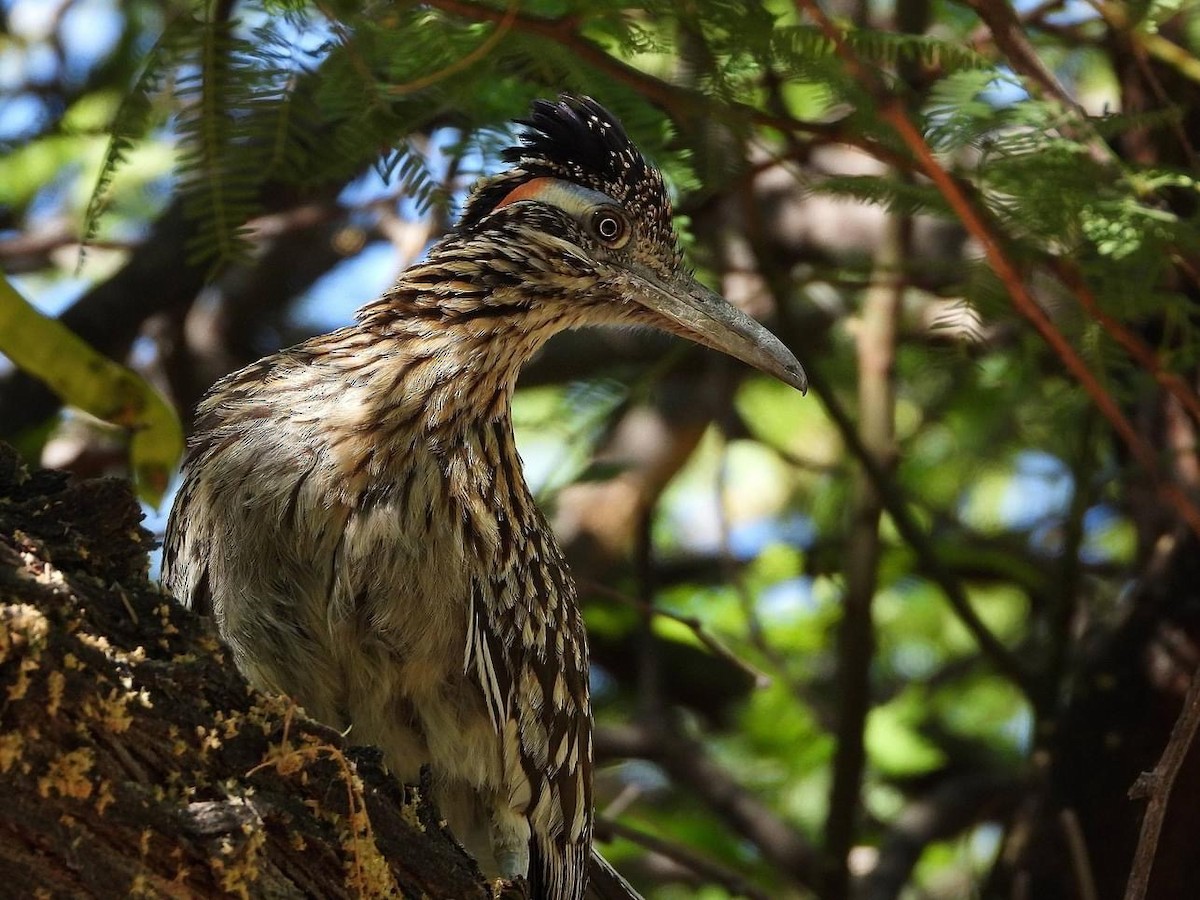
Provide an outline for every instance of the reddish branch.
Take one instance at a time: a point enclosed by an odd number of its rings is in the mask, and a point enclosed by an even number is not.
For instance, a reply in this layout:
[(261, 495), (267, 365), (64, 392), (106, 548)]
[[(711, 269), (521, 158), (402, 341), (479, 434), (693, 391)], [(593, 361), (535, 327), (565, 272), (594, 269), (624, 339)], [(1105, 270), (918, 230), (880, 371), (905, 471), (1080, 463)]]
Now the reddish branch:
[(1194, 389), (1177, 374), (1163, 368), (1155, 351), (1121, 322), (1104, 312), (1077, 268), (1065, 260), (1055, 259), (1051, 264), (1060, 281), (1072, 291), (1084, 309), (1143, 369), (1151, 374), (1157, 382), (1173, 395), (1195, 420), (1200, 424), (1200, 399)]
[[(1073, 292), (1087, 313), (1141, 366), (1147, 371), (1187, 409), (1196, 420), (1200, 423), (1200, 396), (1179, 376), (1163, 369), (1154, 350), (1116, 319), (1103, 311), (1075, 265), (1056, 257), (1050, 264), (1061, 282)], [(1014, 68), (1083, 121), (1087, 121), (1086, 112), (1041, 61), (1024, 32), (1020, 18), (1010, 5), (982, 0), (967, 0), (968, 4), (987, 25), (997, 44)], [(1093, 135), (1088, 144), (1096, 158), (1112, 158), (1112, 152), (1097, 136)]]
[(978, 209), (958, 182), (940, 163), (899, 99), (882, 91), (874, 75), (860, 60), (844, 39), (842, 33), (814, 0), (794, 0), (799, 10), (808, 12), (832, 44), (850, 72), (876, 100), (878, 116), (891, 125), (916, 159), (920, 169), (935, 185), (968, 231), (980, 244), (991, 267), (1004, 284), (1018, 312), (1029, 322), (1086, 392), (1125, 443), (1139, 464), (1155, 481), (1160, 495), (1186, 521), (1193, 532), (1200, 537), (1200, 509), (1175, 485), (1162, 479), (1155, 451), (1138, 433), (1117, 403), (1028, 290), (1016, 266), (1005, 251), (1002, 238), (990, 224), (984, 212)]
[[(504, 9), (480, 5), (466, 0), (429, 0), (431, 6), (451, 15), (470, 20), (508, 24), (512, 31), (534, 36), (566, 48), (581, 62), (632, 90), (669, 112), (677, 122), (721, 116), (722, 109), (714, 109), (709, 99), (702, 94), (652, 76), (611, 55), (601, 46), (580, 34), (581, 19), (577, 16), (549, 18), (521, 13), (512, 15)], [(731, 102), (725, 107), (735, 113), (738, 121), (791, 133), (803, 132), (815, 142), (835, 142), (855, 146), (883, 161), (903, 166), (905, 161), (887, 147), (843, 128), (840, 123), (805, 122), (792, 117), (771, 115), (748, 105)]]

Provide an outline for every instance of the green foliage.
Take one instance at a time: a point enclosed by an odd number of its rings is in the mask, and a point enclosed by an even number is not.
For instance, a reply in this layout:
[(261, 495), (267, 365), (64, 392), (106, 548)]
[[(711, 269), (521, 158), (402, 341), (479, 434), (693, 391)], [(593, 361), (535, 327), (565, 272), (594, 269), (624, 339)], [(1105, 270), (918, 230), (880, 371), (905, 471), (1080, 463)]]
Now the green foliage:
[[(846, 43), (859, 58), (880, 67), (893, 67), (902, 62), (919, 63), (956, 73), (960, 70), (984, 70), (984, 85), (997, 78), (992, 62), (962, 44), (931, 36), (867, 30), (854, 30), (846, 34)], [(833, 45), (818, 28), (809, 24), (774, 29), (770, 37), (775, 58), (787, 66), (816, 66), (818, 61), (829, 60), (834, 56)]]
[(155, 99), (161, 87), (171, 61), (175, 60), (194, 21), (186, 16), (178, 16), (168, 22), (158, 39), (148, 52), (135, 83), (125, 94), (108, 128), (110, 135), (109, 143), (84, 214), (84, 243), (94, 239), (98, 229), (100, 218), (109, 200), (109, 191), (118, 168), (127, 162), (135, 143), (143, 137), (151, 125)]
[(170, 477), (180, 462), (184, 447), (182, 429), (174, 409), (140, 376), (102, 356), (59, 323), (39, 314), (4, 277), (0, 277), (0, 351), (22, 369), (46, 382), (67, 404), (125, 429), (129, 435), (130, 464), (139, 496), (155, 507), (162, 501)]
[[(631, 596), (645, 588), (670, 616), (701, 621), (711, 643), (676, 618), (656, 618), (651, 635), (721, 674), (720, 644), (762, 676), (753, 688), (679, 717), (748, 795), (817, 847), (822, 843), (841, 712), (837, 642), (865, 481), (834, 404), (858, 426), (864, 296), (887, 275), (905, 278), (897, 352), (896, 451), (888, 472), (907, 512), (930, 543), (931, 567), (890, 511), (882, 515), (872, 608), (874, 626), (860, 847), (883, 847), (903, 810), (962, 771), (1029, 775), (1036, 720), (1033, 701), (1005, 677), (947, 602), (945, 579), (957, 585), (985, 626), (1039, 678), (1057, 640), (1091, 646), (1054, 617), (1063, 592), (1076, 591), (1089, 629), (1115, 614), (1147, 551), (1135, 512), (1148, 502), (1125, 449), (1097, 426), (1094, 405), (1014, 309), (1011, 288), (964, 232), (956, 213), (820, 30), (789, 2), (552, 0), (442, 4), (250, 0), (224, 22), (188, 3), (158, 21), (121, 78), (75, 99), (64, 122), (0, 157), (0, 203), (18, 219), (57, 180), (95, 183), (81, 217), (85, 238), (137, 235), (164, 195), (180, 199), (195, 228), (189, 254), (220, 275), (252, 271), (258, 250), (247, 224), (274, 208), (334, 197), (353, 179), (375, 170), (416, 218), (446, 211), (474, 176), (494, 171), (530, 101), (568, 90), (591, 94), (615, 111), (641, 149), (665, 171), (689, 254), (722, 263), (701, 274), (711, 284), (739, 284), (757, 312), (767, 310), (829, 388), (806, 396), (760, 376), (709, 392), (686, 426), (703, 433), (655, 502), (650, 544), (663, 581), (635, 585), (622, 569), (609, 586)], [(911, 116), (937, 159), (976, 207), (1042, 308), (1122, 409), (1150, 421), (1169, 407), (1157, 385), (1055, 276), (1058, 262), (1077, 267), (1103, 310), (1147, 343), (1164, 369), (1191, 381), (1200, 358), (1200, 323), (1183, 259), (1195, 260), (1200, 187), (1186, 152), (1147, 162), (1118, 148), (1132, 136), (1174, 147), (1191, 118), (1171, 94), (1150, 111), (1080, 115), (983, 42), (970, 4), (935, 4), (927, 35), (900, 34), (888, 27), (847, 28), (846, 44)], [(679, 357), (673, 352), (633, 377), (615, 364), (603, 379), (519, 391), (514, 407), (521, 449), (540, 502), (552, 518), (572, 489), (639, 479), (629, 460), (592, 459), (630, 409), (655, 404), (669, 426), (677, 412), (655, 387)], [(152, 393), (116, 369), (88, 382), (71, 363), (70, 339), (54, 329), (44, 338), (0, 331), (6, 353), (86, 408), (115, 415), (131, 432), (134, 471), (161, 480), (178, 453), (177, 434)], [(627, 819), (745, 875), (773, 896), (788, 896), (785, 875), (686, 786), (667, 787), (624, 765), (602, 773), (604, 798), (633, 797)], [(1103, 107), (1083, 87), (1110, 96), (1118, 75), (1095, 21), (1079, 27), (1080, 47), (1038, 31), (1035, 51), (1089, 108)], [(914, 896), (963, 896), (982, 889), (985, 865), (967, 830), (957, 841), (931, 845), (912, 879)], [(635, 646), (641, 611), (608, 597), (588, 602), (587, 623), (597, 642)], [(899, 265), (881, 273), (876, 266), (878, 209), (905, 219), (911, 238)], [(640, 685), (597, 681), (599, 720), (624, 724), (641, 709)], [(1083, 497), (1081, 512), (1052, 501), (1022, 467), (1031, 454), (1058, 463), (1066, 503)], [(1073, 516), (1093, 513), (1075, 575), (1063, 557)], [(138, 173), (145, 149), (176, 158), (169, 180)], [(1186, 13), (1182, 4), (1154, 3), (1142, 10), (1149, 25)], [(870, 22), (888, 23), (899, 7), (869, 3)], [(697, 528), (720, 509), (720, 534)], [(630, 843), (617, 843), (615, 857), (640, 855)], [(652, 897), (694, 896), (670, 885)], [(51, 364), (20, 353), (40, 346)], [(1071, 680), (1049, 692), (1070, 699)]]

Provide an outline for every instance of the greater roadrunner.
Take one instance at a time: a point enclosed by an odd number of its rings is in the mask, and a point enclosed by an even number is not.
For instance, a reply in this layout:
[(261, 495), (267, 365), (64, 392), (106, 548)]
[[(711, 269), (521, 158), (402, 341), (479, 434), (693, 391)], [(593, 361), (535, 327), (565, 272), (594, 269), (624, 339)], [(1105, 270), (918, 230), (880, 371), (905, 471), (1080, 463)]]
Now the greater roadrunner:
[(382, 749), (390, 769), (409, 782), (430, 765), (438, 803), (452, 830), (492, 876), (526, 876), (536, 900), (576, 900), (584, 895), (593, 819), (592, 750), (587, 644), (575, 588), (561, 552), (522, 475), (509, 410), (518, 371), (553, 333), (585, 325), (640, 325), (661, 329), (730, 354), (804, 391), (807, 381), (796, 358), (760, 325), (696, 282), (683, 266), (662, 177), (643, 158), (614, 117), (590, 98), (535, 102), (520, 145), (504, 153), (512, 168), (477, 185), (456, 228), (356, 317), (358, 323), (267, 357), (221, 380), (201, 403), (181, 490), (167, 528), (162, 580), (182, 602), (213, 617), (239, 668), (257, 688), (291, 695), (314, 717)]

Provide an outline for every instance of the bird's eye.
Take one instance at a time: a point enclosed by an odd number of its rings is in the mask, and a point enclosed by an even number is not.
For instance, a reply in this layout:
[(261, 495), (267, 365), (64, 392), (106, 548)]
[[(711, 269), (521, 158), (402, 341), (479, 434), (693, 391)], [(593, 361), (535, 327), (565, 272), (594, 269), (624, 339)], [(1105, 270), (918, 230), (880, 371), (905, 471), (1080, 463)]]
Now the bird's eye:
[(597, 238), (610, 247), (618, 248), (624, 245), (628, 239), (628, 225), (622, 213), (610, 207), (605, 207), (595, 211), (592, 216), (591, 223), (591, 229)]

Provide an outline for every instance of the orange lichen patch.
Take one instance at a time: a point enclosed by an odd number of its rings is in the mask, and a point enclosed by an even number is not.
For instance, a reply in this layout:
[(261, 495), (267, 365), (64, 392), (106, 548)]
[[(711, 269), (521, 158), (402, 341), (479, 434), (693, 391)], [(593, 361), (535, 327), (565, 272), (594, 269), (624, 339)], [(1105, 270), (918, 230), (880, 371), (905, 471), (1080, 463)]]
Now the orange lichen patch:
[(125, 652), (120, 658), (122, 662), (133, 664), (139, 664), (145, 662), (147, 656), (145, 648), (140, 645), (133, 647), (133, 650)]
[(62, 796), (82, 800), (89, 799), (95, 787), (87, 776), (94, 765), (94, 757), (91, 749), (81, 748), (61, 755), (50, 762), (49, 771), (38, 779), (38, 791), (40, 796), (47, 799), (53, 791)]
[(312, 736), (304, 736), (300, 746), (293, 746), (288, 739), (291, 717), (297, 707), (289, 702), (284, 724), (284, 733), (279, 745), (270, 747), (263, 761), (246, 774), (251, 775), (265, 768), (272, 768), (282, 776), (297, 774), (302, 784), (307, 784), (308, 776), (305, 766), (323, 755), (331, 759), (339, 766), (346, 789), (348, 817), (327, 810), (316, 800), (305, 800), (304, 804), (319, 816), (323, 816), (348, 834), (342, 842), (346, 855), (346, 885), (359, 896), (396, 897), (398, 889), (387, 862), (378, 848), (367, 808), (364, 785), (355, 768), (339, 748)]
[(305, 748), (295, 748), (286, 742), (269, 747), (263, 762), (257, 767), (252, 772), (264, 767), (272, 767), (282, 776), (289, 776), (301, 771), (309, 759), (314, 758), (319, 749), (315, 747)]
[(106, 636), (80, 631), (77, 635), (78, 640), (83, 644), (101, 652), (107, 659), (131, 666), (135, 666), (146, 661), (147, 655), (145, 648), (140, 645), (131, 650), (126, 650), (113, 646)]
[(16, 680), (8, 686), (6, 693), (9, 700), (14, 701), (23, 700), (28, 692), (31, 682), (29, 673), (38, 669), (39, 665), (36, 659), (26, 658), (20, 661)]
[[(43, 642), (50, 629), (50, 625), (41, 610), (28, 604), (10, 604), (1, 611), (7, 627), (4, 631), (0, 631), (0, 654), (6, 654), (11, 647), (20, 647)], [(5, 659), (5, 655), (0, 655), (0, 661)]]
[(106, 810), (115, 800), (111, 781), (105, 779), (100, 783), (95, 804), (98, 815), (104, 815)]
[(369, 817), (365, 807), (355, 810), (345, 822), (350, 832), (350, 846), (345, 848), (350, 851), (346, 864), (346, 885), (360, 896), (395, 896), (396, 886), (387, 862), (380, 852), (374, 840)]
[(10, 732), (5, 734), (0, 734), (0, 773), (7, 773), (21, 758), (24, 745), (24, 736), (18, 732)]
[(219, 750), (222, 745), (222, 740), (217, 734), (215, 730), (211, 730), (202, 725), (197, 725), (195, 729), (196, 735), (199, 741), (199, 747), (203, 755), (209, 750)]
[(159, 616), (159, 623), (160, 629), (164, 635), (175, 635), (179, 634), (179, 629), (171, 622), (172, 608), (173, 604), (165, 602), (154, 608), (153, 612)]
[(78, 634), (78, 639), (84, 644), (103, 653), (106, 657), (112, 659), (117, 657), (114, 650), (107, 638), (102, 635), (96, 635), (84, 632)]
[(403, 820), (421, 832), (426, 832), (426, 827), (419, 814), (419, 810), (423, 800), (420, 790), (415, 787), (411, 789), (410, 802), (407, 801), (401, 808), (401, 816)]
[(89, 718), (98, 722), (111, 733), (124, 733), (133, 723), (133, 717), (129, 710), (129, 705), (132, 700), (139, 700), (145, 708), (151, 705), (140, 693), (121, 692), (114, 688), (104, 697), (89, 697), (83, 705), (83, 714)]
[(236, 738), (240, 733), (245, 717), (241, 712), (228, 712), (221, 710), (216, 710), (213, 716), (214, 724), (220, 729), (222, 738), (227, 741)]
[[(174, 847), (170, 854), (170, 858), (177, 867), (176, 871), (172, 879), (172, 884), (182, 886), (190, 876), (191, 872), (191, 868), (187, 863), (184, 856), (183, 850), (178, 847)], [(180, 896), (190, 896), (190, 894), (183, 894)]]
[(285, 696), (276, 694), (256, 695), (251, 692), (254, 701), (250, 707), (242, 716), (243, 722), (260, 727), (264, 734), (271, 734), (278, 726), (279, 720), (283, 718), (285, 731), (289, 728), (291, 719), (299, 708), (294, 701)]
[(0, 629), (0, 662), (6, 661), (13, 654), (21, 654), (17, 667), (16, 679), (5, 688), (9, 702), (24, 700), (32, 684), (31, 674), (41, 666), (39, 662), (50, 626), (44, 614), (35, 607), (24, 604), (13, 604), (3, 608), (1, 615), (5, 627)]
[[(223, 645), (214, 636), (206, 634), (200, 637), (197, 642), (199, 649), (206, 654), (220, 654)], [(224, 659), (222, 654), (221, 659)]]
[[(268, 837), (260, 821), (243, 823), (239, 829), (245, 839), (240, 841), (228, 836), (222, 838), (215, 854), (210, 856), (208, 862), (223, 891), (248, 900), (259, 893), (254, 888), (261, 876), (259, 862)], [(245, 806), (246, 800), (240, 797), (229, 797), (225, 802), (232, 805)]]
[(61, 671), (52, 671), (49, 675), (47, 681), (48, 698), (47, 711), (48, 717), (53, 718), (57, 716), (66, 687), (66, 678)]

